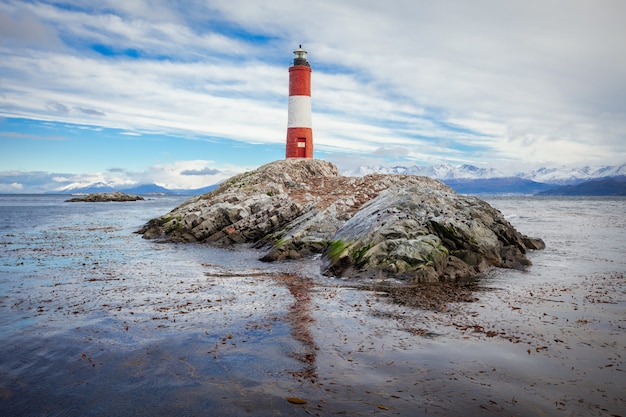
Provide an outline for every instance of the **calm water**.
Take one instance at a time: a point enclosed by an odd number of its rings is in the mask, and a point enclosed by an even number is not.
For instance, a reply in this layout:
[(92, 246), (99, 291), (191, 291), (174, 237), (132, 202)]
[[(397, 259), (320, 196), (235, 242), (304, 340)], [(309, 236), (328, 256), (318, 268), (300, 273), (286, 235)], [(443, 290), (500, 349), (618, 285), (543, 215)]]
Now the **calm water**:
[[(453, 303), (438, 311), (394, 304), (384, 292), (359, 289), (359, 283), (319, 276), (317, 260), (268, 264), (258, 262), (259, 253), (251, 250), (227, 250), (198, 245), (157, 244), (132, 233), (148, 220), (165, 213), (184, 201), (186, 197), (155, 197), (139, 203), (64, 203), (65, 196), (0, 196), (0, 415), (31, 416), (186, 415), (190, 416), (369, 415), (561, 415), (565, 416), (626, 415), (624, 354), (626, 346), (626, 199), (486, 198), (523, 233), (545, 239), (547, 249), (530, 254), (533, 265), (526, 271), (494, 270), (482, 278), (470, 302)], [(305, 400), (307, 404), (292, 404), (289, 396)]]

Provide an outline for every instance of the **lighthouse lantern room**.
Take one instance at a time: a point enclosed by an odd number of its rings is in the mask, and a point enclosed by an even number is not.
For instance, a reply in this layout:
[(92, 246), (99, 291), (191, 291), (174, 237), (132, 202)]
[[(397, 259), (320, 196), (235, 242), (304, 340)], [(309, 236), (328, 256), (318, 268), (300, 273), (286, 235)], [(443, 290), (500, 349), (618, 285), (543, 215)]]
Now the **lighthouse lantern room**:
[(313, 145), (312, 130), (311, 107), (311, 68), (307, 58), (307, 52), (301, 46), (293, 52), (295, 56), (292, 66), (289, 69), (289, 87), (288, 120), (286, 151), (286, 158), (313, 158)]

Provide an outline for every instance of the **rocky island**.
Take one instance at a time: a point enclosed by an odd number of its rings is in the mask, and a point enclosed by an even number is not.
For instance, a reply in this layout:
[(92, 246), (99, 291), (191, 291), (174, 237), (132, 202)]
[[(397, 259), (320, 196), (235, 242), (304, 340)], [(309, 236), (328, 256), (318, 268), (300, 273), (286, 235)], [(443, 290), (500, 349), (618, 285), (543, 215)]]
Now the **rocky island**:
[(150, 220), (139, 232), (144, 238), (172, 242), (197, 242), (221, 245), (249, 244), (267, 251), (261, 259), (267, 261), (293, 259), (322, 254), (322, 273), (333, 276), (366, 277), (391, 277), (417, 282), (455, 281), (472, 277), (493, 267), (522, 268), (531, 263), (526, 256), (527, 250), (546, 247), (541, 239), (528, 237), (517, 231), (498, 210), (478, 198), (456, 194), (453, 189), (436, 180), (425, 177), (393, 174), (358, 177), (341, 176), (336, 166), (326, 161), (311, 159), (289, 159), (272, 162), (259, 168), (230, 178), (212, 192), (194, 197), (163, 216)]
[(115, 191), (114, 192), (92, 193), (85, 196), (72, 198), (73, 199), (66, 200), (66, 202), (112, 202), (110, 201), (120, 202), (133, 201), (144, 200), (144, 198), (140, 196), (136, 195), (123, 193), (124, 192)]

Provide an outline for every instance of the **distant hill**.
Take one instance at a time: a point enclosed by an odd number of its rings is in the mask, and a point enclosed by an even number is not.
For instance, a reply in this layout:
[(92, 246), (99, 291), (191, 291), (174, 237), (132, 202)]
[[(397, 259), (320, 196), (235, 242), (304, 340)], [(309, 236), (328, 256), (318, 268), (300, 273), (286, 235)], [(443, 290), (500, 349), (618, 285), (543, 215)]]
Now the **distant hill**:
[(220, 184), (214, 184), (209, 186), (196, 189), (170, 189), (154, 184), (146, 184), (129, 187), (112, 187), (102, 183), (98, 183), (85, 187), (68, 188), (64, 190), (53, 192), (56, 194), (86, 194), (119, 191), (130, 194), (146, 195), (153, 194), (178, 195), (197, 195), (209, 192), (215, 189)]
[(542, 196), (626, 196), (626, 176), (621, 176), (619, 177), (608, 178), (597, 180), (587, 181), (579, 184), (555, 187), (538, 193), (535, 195)]
[(170, 190), (164, 187), (153, 184), (143, 184), (145, 185), (140, 185), (130, 188), (124, 188), (120, 190), (126, 193), (137, 194), (153, 194), (158, 193), (169, 194), (173, 194)]
[(196, 189), (182, 190), (174, 190), (179, 194), (185, 194), (198, 195), (207, 193), (214, 190), (215, 189), (220, 185), (218, 184), (214, 184), (209, 186), (201, 188)]

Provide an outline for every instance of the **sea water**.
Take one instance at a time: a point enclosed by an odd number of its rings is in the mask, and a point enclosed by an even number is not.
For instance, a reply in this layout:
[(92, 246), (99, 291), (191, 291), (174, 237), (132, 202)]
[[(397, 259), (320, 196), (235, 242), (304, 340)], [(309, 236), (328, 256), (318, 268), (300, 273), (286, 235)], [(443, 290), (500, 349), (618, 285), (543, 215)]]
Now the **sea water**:
[(60, 195), (0, 195), (0, 415), (102, 416), (107, 415), (379, 415), (625, 415), (626, 281), (626, 198), (484, 197), (522, 233), (544, 239), (547, 249), (528, 254), (534, 264), (525, 271), (494, 269), (480, 279), (471, 300), (431, 310), (394, 303), (387, 293), (347, 281), (319, 275), (319, 259), (267, 264), (257, 260), (263, 253), (248, 248), (226, 249), (197, 244), (164, 244), (142, 239), (135, 231), (152, 218), (165, 214), (189, 196), (152, 196), (141, 202), (69, 203)]

